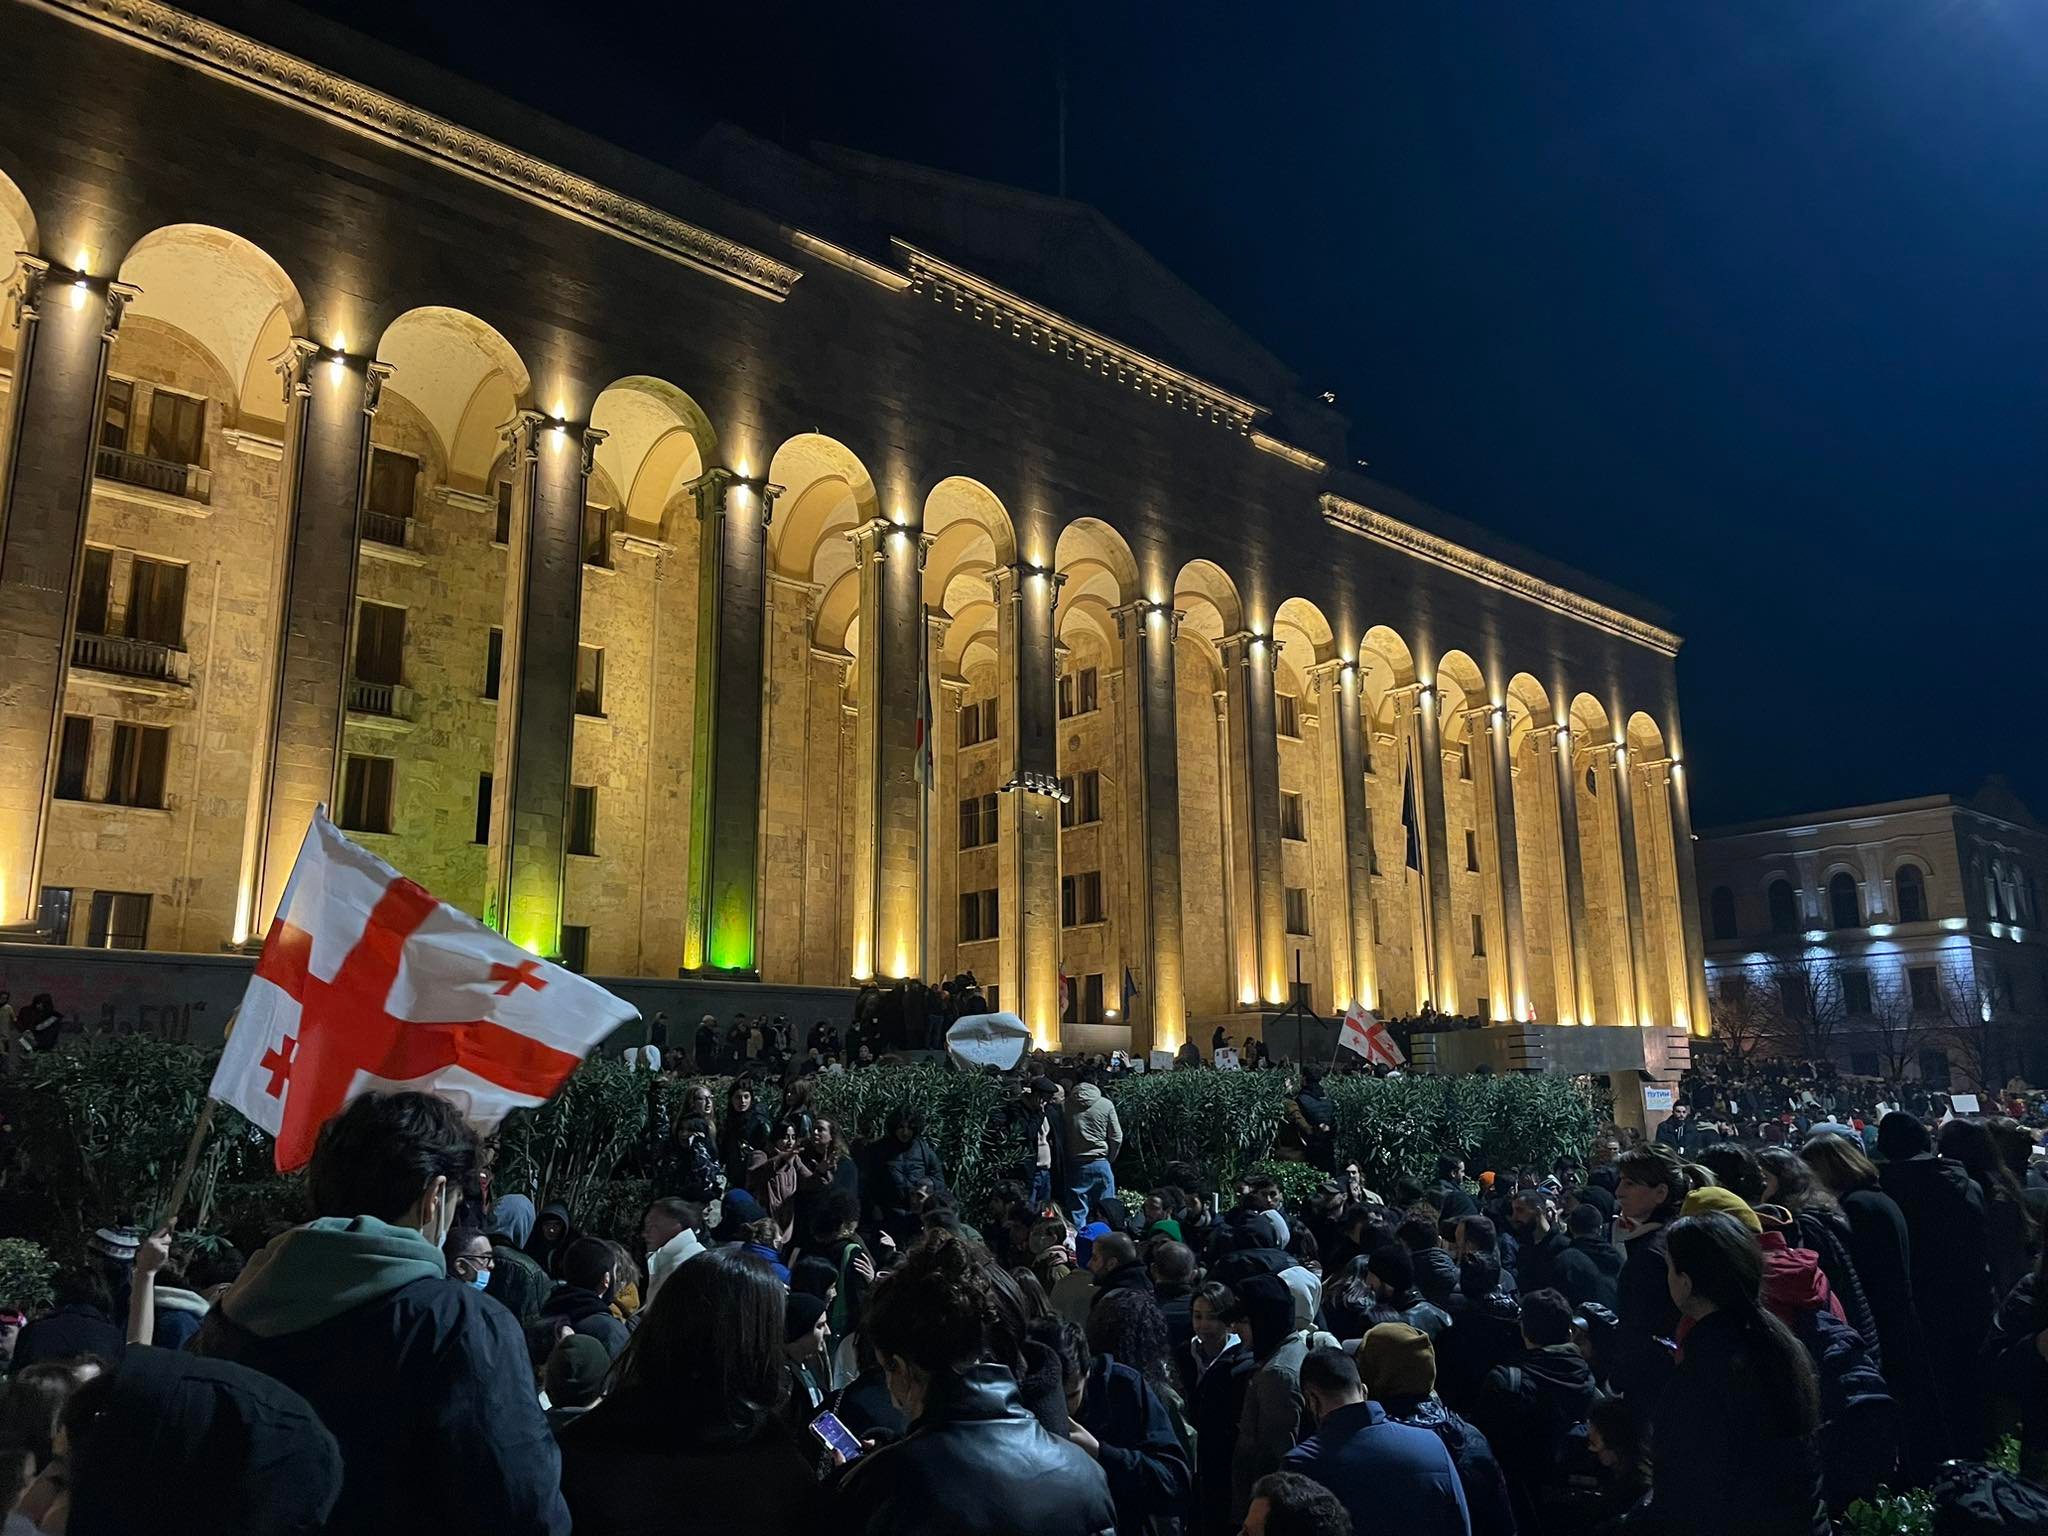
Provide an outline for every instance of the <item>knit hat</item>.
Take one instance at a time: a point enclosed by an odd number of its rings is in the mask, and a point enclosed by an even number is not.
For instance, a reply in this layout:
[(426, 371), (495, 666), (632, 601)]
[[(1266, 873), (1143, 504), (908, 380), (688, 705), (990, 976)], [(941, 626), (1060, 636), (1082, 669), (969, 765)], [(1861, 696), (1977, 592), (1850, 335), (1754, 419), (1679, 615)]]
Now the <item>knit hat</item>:
[(551, 1403), (558, 1407), (582, 1407), (593, 1403), (602, 1393), (612, 1362), (607, 1346), (592, 1336), (572, 1333), (557, 1342), (549, 1355), (544, 1371), (544, 1387)]
[(1147, 1229), (1146, 1236), (1162, 1232), (1176, 1242), (1184, 1242), (1182, 1230), (1179, 1222), (1171, 1217), (1165, 1217), (1153, 1222)]
[(748, 1225), (766, 1218), (766, 1213), (754, 1195), (743, 1189), (730, 1189), (722, 1195), (724, 1221), (728, 1224)]
[(1074, 1245), (1077, 1262), (1084, 1268), (1087, 1264), (1094, 1241), (1108, 1235), (1111, 1230), (1107, 1223), (1096, 1221), (1084, 1226), (1077, 1232)]
[(1357, 1366), (1371, 1398), (1378, 1401), (1427, 1396), (1435, 1390), (1436, 1364), (1432, 1340), (1425, 1332), (1405, 1324), (1390, 1322), (1372, 1326), (1361, 1339), (1357, 1351)]
[(1757, 1213), (1744, 1201), (1730, 1190), (1715, 1185), (1694, 1190), (1686, 1196), (1683, 1207), (1683, 1214), (1688, 1217), (1717, 1212), (1733, 1217), (1748, 1229), (1752, 1234), (1761, 1235), (1763, 1228)]
[(88, 1242), (88, 1246), (93, 1252), (120, 1263), (132, 1264), (138, 1252), (142, 1235), (138, 1228), (104, 1226), (96, 1230)]
[(785, 1341), (792, 1344), (812, 1331), (828, 1308), (823, 1299), (809, 1294), (793, 1292), (787, 1298), (785, 1313)]

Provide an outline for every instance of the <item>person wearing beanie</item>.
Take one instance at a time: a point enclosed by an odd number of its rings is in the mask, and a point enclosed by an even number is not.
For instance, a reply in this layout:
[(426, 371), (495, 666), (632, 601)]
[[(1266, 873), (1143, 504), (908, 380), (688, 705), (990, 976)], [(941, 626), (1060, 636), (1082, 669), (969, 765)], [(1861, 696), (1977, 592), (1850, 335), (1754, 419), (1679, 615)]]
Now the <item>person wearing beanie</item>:
[(1246, 1387), (1232, 1459), (1232, 1516), (1241, 1521), (1250, 1503), (1252, 1484), (1276, 1469), (1294, 1444), (1304, 1405), (1300, 1381), (1300, 1364), (1311, 1348), (1340, 1348), (1334, 1336), (1297, 1325), (1294, 1292), (1277, 1274), (1253, 1274), (1234, 1286), (1238, 1303), (1248, 1325), (1255, 1366)]
[(1457, 1472), (1471, 1522), (1472, 1536), (1514, 1536), (1517, 1525), (1503, 1473), (1488, 1439), (1475, 1427), (1445, 1405), (1436, 1394), (1437, 1363), (1432, 1339), (1420, 1330), (1401, 1323), (1383, 1323), (1372, 1327), (1358, 1343), (1356, 1354), (1359, 1374), (1371, 1400), (1382, 1408), (1390, 1421), (1431, 1431), (1442, 1442)]
[(822, 1297), (791, 1291), (785, 1305), (785, 1350), (790, 1363), (791, 1381), (790, 1407), (806, 1424), (820, 1406), (830, 1382), (828, 1304)]
[(558, 1435), (564, 1427), (590, 1410), (603, 1396), (612, 1365), (612, 1357), (601, 1342), (587, 1335), (571, 1333), (556, 1342), (543, 1371), (543, 1384), (549, 1403), (546, 1415), (549, 1425)]
[(1094, 1297), (1096, 1277), (1090, 1264), (1096, 1242), (1110, 1234), (1110, 1227), (1104, 1222), (1092, 1222), (1077, 1231), (1073, 1244), (1076, 1267), (1056, 1281), (1049, 1292), (1048, 1301), (1055, 1315), (1078, 1326), (1085, 1326)]
[(1391, 1421), (1382, 1405), (1368, 1401), (1355, 1359), (1338, 1348), (1309, 1351), (1300, 1366), (1304, 1399), (1317, 1431), (1285, 1456), (1284, 1467), (1329, 1488), (1351, 1514), (1354, 1530), (1398, 1531), (1413, 1536), (1469, 1536), (1470, 1522), (1460, 1478), (1446, 1446), (1428, 1430)]
[(1750, 1204), (1731, 1190), (1716, 1186), (1709, 1186), (1692, 1190), (1686, 1197), (1682, 1206), (1682, 1215), (1695, 1216), (1716, 1212), (1730, 1216), (1739, 1222), (1754, 1235), (1761, 1235), (1763, 1229), (1761, 1221)]
[(1386, 1322), (1401, 1322), (1421, 1329), (1434, 1337), (1450, 1324), (1449, 1314), (1423, 1298), (1416, 1284), (1413, 1258), (1407, 1249), (1398, 1243), (1390, 1243), (1374, 1251), (1368, 1262), (1366, 1280), (1375, 1300), (1366, 1317), (1367, 1327)]

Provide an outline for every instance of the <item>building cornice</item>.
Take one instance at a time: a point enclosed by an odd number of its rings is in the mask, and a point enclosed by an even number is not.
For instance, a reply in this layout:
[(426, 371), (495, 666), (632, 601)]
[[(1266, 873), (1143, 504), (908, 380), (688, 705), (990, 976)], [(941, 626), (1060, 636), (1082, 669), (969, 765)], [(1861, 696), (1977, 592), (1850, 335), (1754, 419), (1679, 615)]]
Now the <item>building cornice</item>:
[(1678, 635), (1334, 493), (1324, 493), (1320, 503), (1325, 519), (1335, 526), (1541, 606), (1669, 656), (1676, 656), (1682, 642)]
[(1327, 468), (1327, 462), (1317, 455), (1254, 428), (1249, 434), (1252, 445), (1262, 451), (1272, 454), (1314, 474), (1321, 475)]
[(999, 327), (1037, 347), (1059, 353), (1100, 374), (1242, 434), (1249, 433), (1253, 422), (1269, 414), (1266, 409), (1072, 320), (918, 248), (897, 236), (891, 242), (901, 255), (913, 289)]
[(35, 5), (369, 137), (397, 147), (447, 169), (774, 300), (784, 299), (802, 274), (797, 268), (386, 94), (156, 0), (26, 0)]

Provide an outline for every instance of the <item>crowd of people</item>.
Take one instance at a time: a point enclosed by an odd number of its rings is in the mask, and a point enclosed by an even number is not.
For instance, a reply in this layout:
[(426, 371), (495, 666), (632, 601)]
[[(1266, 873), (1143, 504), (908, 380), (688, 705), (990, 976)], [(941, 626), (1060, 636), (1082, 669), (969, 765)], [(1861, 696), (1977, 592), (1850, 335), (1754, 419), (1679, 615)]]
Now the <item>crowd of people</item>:
[(771, 1121), (743, 1077), (720, 1107), (695, 1087), (636, 1232), (580, 1232), (569, 1209), (485, 1191), (485, 1151), (451, 1104), (412, 1092), (360, 1096), (323, 1130), (307, 1179), (315, 1217), (248, 1255), (107, 1227), (40, 1317), (0, 1317), (11, 1359), (0, 1407), (7, 1532), (133, 1530), (140, 1499), (154, 1528), (246, 1532), (577, 1532), (1146, 1533), (1756, 1533), (1820, 1536), (1853, 1498), (1926, 1481), (1946, 1457), (1978, 1457), (2010, 1425), (2032, 1470), (2048, 1465), (2048, 1286), (2039, 1269), (2046, 1190), (2031, 1175), (2032, 1137), (2008, 1118), (1883, 1115), (1868, 1146), (1848, 1123), (1817, 1123), (1796, 1146), (1596, 1142), (1588, 1165), (1470, 1171), (1457, 1158), (1378, 1190), (1335, 1160), (1321, 1075), (1307, 1071), (1290, 1117), (1321, 1180), (1291, 1206), (1270, 1176), (1217, 1192), (1199, 1167), (1173, 1164), (1146, 1190), (1121, 1188), (1116, 1108), (1086, 1071), (1021, 1084), (1024, 1156), (984, 1209), (962, 1211), (915, 1114), (858, 1148), (794, 1090)]
[(1959, 1107), (1953, 1094), (1917, 1078), (1888, 1079), (1839, 1073), (1834, 1062), (1770, 1057), (1741, 1060), (1712, 1059), (1683, 1072), (1675, 1093), (1672, 1115), (1659, 1128), (1660, 1139), (1685, 1151), (1729, 1139), (1757, 1145), (1798, 1145), (1818, 1127), (1842, 1128), (1869, 1139), (1886, 1113), (1895, 1109), (1934, 1124), (1965, 1108), (1969, 1114), (2005, 1115), (2034, 1132), (2048, 1131), (2048, 1096), (2015, 1079), (2002, 1090), (1972, 1095)]

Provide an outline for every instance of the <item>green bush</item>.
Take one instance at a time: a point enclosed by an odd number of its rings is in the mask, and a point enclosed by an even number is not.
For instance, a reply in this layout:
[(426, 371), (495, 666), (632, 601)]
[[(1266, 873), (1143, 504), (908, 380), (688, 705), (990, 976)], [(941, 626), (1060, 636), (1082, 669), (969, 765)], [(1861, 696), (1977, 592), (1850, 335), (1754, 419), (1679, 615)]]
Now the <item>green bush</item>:
[(1225, 1072), (1197, 1068), (1125, 1077), (1108, 1088), (1123, 1130), (1124, 1142), (1117, 1169), (1119, 1181), (1137, 1187), (1160, 1184), (1169, 1162), (1191, 1162), (1209, 1176), (1211, 1190), (1223, 1190), (1269, 1155), (1285, 1115), (1294, 1079), (1282, 1072)]
[(52, 1283), (57, 1266), (40, 1245), (27, 1239), (0, 1239), (0, 1301), (34, 1314), (48, 1309), (53, 1303)]

